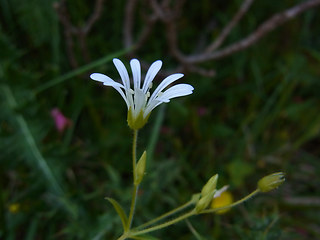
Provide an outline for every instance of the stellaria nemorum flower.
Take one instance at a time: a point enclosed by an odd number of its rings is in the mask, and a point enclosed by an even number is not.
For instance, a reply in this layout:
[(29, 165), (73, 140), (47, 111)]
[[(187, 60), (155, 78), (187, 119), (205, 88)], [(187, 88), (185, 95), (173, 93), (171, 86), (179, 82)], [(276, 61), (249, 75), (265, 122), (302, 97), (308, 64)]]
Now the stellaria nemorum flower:
[(169, 87), (168, 86), (179, 79), (183, 77), (183, 74), (179, 73), (170, 75), (163, 80), (150, 96), (150, 90), (152, 87), (152, 83), (156, 75), (159, 71), (162, 65), (162, 61), (158, 60), (153, 63), (148, 70), (143, 82), (141, 79), (141, 69), (140, 62), (136, 59), (132, 59), (130, 63), (133, 79), (133, 88), (131, 88), (131, 84), (128, 72), (125, 66), (120, 60), (115, 58), (113, 62), (122, 80), (122, 84), (113, 80), (109, 77), (100, 73), (94, 73), (90, 75), (90, 78), (103, 83), (103, 85), (110, 86), (117, 90), (125, 101), (128, 109), (128, 114), (127, 119), (129, 127), (135, 130), (142, 128), (146, 123), (153, 109), (162, 103), (167, 103), (173, 98), (188, 95), (192, 93), (194, 88), (188, 84), (179, 84)]

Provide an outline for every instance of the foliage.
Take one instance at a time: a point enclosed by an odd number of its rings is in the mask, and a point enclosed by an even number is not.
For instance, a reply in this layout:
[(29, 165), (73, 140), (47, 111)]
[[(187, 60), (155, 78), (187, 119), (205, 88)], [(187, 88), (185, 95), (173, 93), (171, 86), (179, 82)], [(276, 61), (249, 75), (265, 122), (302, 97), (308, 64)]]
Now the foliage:
[[(317, 225), (320, 219), (313, 211), (319, 209), (318, 186), (320, 171), (319, 147), (320, 115), (319, 79), (320, 45), (319, 14), (311, 10), (273, 32), (250, 48), (219, 61), (202, 63), (205, 67), (216, 68), (217, 74), (214, 79), (194, 73), (186, 74), (184, 81), (195, 86), (195, 93), (190, 97), (173, 102), (157, 110), (139, 137), (142, 146), (148, 145), (147, 172), (139, 192), (140, 196), (136, 211), (136, 225), (151, 219), (188, 200), (193, 193), (199, 191), (208, 178), (218, 172), (222, 184), (230, 184), (236, 198), (251, 191), (260, 177), (275, 171), (286, 171), (288, 182), (276, 192), (256, 199), (224, 215), (192, 217), (189, 224), (180, 223), (171, 228), (156, 233), (156, 237), (163, 239), (302, 239), (316, 239), (320, 234)], [(53, 7), (54, 1), (0, 0), (0, 127), (0, 190), (0, 239), (114, 239), (121, 234), (121, 221), (105, 197), (116, 199), (129, 208), (131, 192), (131, 162), (130, 157), (131, 133), (126, 124), (126, 107), (114, 90), (95, 86), (89, 79), (89, 74), (94, 71), (116, 75), (111, 62), (113, 57), (125, 58), (129, 50), (122, 46), (122, 26), (125, 1), (106, 1), (101, 17), (88, 36), (87, 42), (92, 61), (86, 63), (81, 56), (80, 46), (76, 46), (75, 55), (82, 66), (72, 69), (66, 50), (67, 46), (63, 28)], [(182, 28), (180, 41), (185, 52), (191, 51), (197, 43), (195, 39), (200, 33), (199, 25), (203, 25), (211, 19), (219, 24), (210, 36), (206, 35), (206, 41), (216, 36), (238, 6), (240, 1), (203, 1), (199, 5), (188, 0), (179, 23)], [(258, 1), (231, 34), (229, 41), (244, 38), (267, 14), (285, 9), (294, 1)], [(157, 31), (146, 44), (139, 57), (147, 61), (162, 59), (166, 69), (174, 68), (175, 64), (164, 47), (161, 26), (155, 26)], [(70, 0), (68, 4), (72, 20), (80, 26), (89, 15), (94, 5), (89, 1)], [(57, 106), (72, 121), (72, 125), (61, 135), (56, 130), (49, 111)], [(213, 18), (211, 9), (221, 9)], [(138, 147), (138, 157), (144, 149)], [(136, 31), (141, 31), (139, 24)]]

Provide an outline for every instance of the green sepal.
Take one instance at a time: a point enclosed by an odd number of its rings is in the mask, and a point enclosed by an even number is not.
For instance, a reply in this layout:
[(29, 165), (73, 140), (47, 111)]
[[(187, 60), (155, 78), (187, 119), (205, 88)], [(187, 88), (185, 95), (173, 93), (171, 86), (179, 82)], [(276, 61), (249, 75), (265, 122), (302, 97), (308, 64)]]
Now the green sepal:
[(197, 203), (195, 207), (196, 212), (199, 213), (203, 210), (206, 209), (212, 200), (213, 198), (213, 194), (209, 194), (205, 195), (206, 196), (200, 198), (200, 199)]
[(136, 118), (133, 118), (133, 116), (131, 108), (130, 107), (128, 111), (127, 118), (128, 125), (131, 129), (136, 130), (138, 130), (142, 128), (147, 122), (150, 115), (149, 113), (144, 119), (143, 115), (143, 111), (140, 111), (140, 112)]
[(111, 203), (118, 214), (121, 220), (123, 227), (123, 228), (125, 232), (129, 230), (129, 223), (128, 218), (125, 213), (123, 209), (119, 203), (115, 200), (111, 198), (104, 198), (106, 199)]
[(216, 175), (212, 176), (204, 186), (202, 189), (201, 193), (201, 197), (203, 197), (207, 195), (212, 193), (216, 188), (217, 183), (218, 179), (218, 174), (214, 174)]
[(194, 204), (195, 204), (200, 200), (201, 194), (202, 193), (196, 193), (198, 194), (193, 194), (190, 201)]
[(285, 180), (284, 173), (280, 172), (275, 172), (277, 173), (274, 173), (264, 177), (258, 181), (258, 189), (262, 192), (268, 192), (280, 186)]

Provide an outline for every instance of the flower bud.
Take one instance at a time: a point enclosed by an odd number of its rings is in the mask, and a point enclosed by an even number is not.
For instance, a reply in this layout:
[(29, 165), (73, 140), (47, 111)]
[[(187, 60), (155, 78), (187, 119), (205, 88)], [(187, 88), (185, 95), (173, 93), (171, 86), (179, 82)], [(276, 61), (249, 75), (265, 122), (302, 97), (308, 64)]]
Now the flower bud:
[(195, 194), (193, 194), (190, 201), (194, 204), (196, 204), (199, 200), (201, 196), (201, 194), (199, 193)]
[(208, 181), (203, 187), (201, 192), (201, 196), (204, 197), (209, 194), (213, 194), (212, 193), (216, 188), (218, 178), (218, 174), (215, 174), (215, 175), (211, 177)]
[(281, 172), (277, 172), (264, 177), (258, 181), (258, 189), (262, 192), (268, 192), (272, 190), (277, 188), (279, 186), (285, 181), (284, 175), (285, 174)]
[(145, 172), (146, 162), (146, 151), (144, 151), (138, 162), (136, 166), (136, 169), (134, 183), (136, 185), (140, 184), (143, 178)]
[(201, 212), (203, 210), (208, 207), (208, 206), (211, 202), (215, 191), (213, 191), (212, 194), (208, 194), (203, 197), (201, 197), (201, 198), (197, 203), (195, 209), (197, 213)]

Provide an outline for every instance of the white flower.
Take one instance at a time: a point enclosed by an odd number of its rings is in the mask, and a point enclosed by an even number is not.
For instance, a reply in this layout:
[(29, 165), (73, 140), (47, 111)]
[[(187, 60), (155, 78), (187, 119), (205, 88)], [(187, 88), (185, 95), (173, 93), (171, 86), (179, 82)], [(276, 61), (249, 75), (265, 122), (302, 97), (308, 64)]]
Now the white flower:
[(194, 88), (188, 84), (180, 84), (167, 88), (170, 84), (183, 77), (183, 74), (179, 73), (173, 74), (165, 78), (154, 91), (151, 95), (149, 91), (152, 87), (152, 82), (162, 65), (162, 61), (158, 60), (153, 63), (148, 70), (144, 81), (141, 80), (141, 69), (140, 62), (136, 59), (132, 59), (130, 62), (133, 78), (133, 89), (131, 86), (129, 75), (125, 66), (120, 60), (115, 58), (113, 62), (122, 80), (122, 84), (114, 81), (109, 77), (100, 73), (94, 73), (90, 75), (90, 78), (97, 81), (103, 82), (103, 85), (110, 86), (117, 90), (125, 101), (128, 109), (128, 124), (132, 129), (136, 130), (144, 126), (147, 121), (150, 114), (153, 109), (162, 103), (167, 103), (173, 98), (188, 95), (192, 93)]
[(218, 190), (216, 190), (216, 192), (214, 194), (213, 198), (215, 198), (220, 197), (223, 192), (227, 191), (227, 190), (229, 187), (229, 185), (226, 185), (224, 186)]

